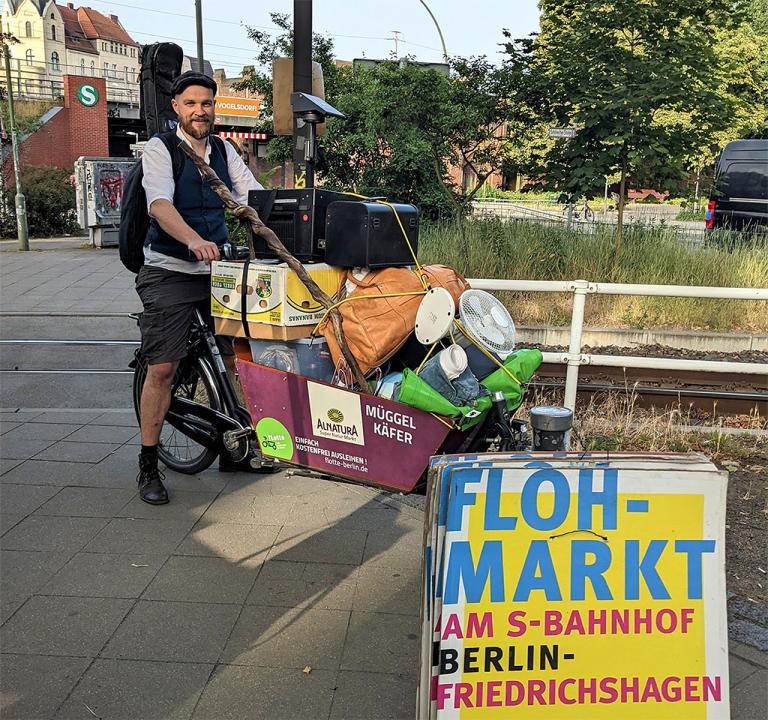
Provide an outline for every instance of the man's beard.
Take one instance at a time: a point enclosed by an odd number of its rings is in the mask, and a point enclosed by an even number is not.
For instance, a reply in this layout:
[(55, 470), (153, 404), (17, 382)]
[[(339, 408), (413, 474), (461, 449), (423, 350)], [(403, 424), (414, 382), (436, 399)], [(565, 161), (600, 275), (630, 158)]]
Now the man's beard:
[(180, 123), (185, 133), (194, 138), (200, 140), (205, 138), (211, 134), (211, 129), (213, 125), (212, 121), (210, 121), (205, 124), (190, 120), (190, 121)]

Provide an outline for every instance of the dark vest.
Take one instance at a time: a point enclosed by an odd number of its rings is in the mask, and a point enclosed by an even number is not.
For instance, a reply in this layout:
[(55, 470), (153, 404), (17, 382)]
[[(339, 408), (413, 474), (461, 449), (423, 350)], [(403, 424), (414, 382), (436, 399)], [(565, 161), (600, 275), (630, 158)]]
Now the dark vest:
[[(185, 222), (203, 238), (220, 246), (228, 240), (228, 233), (224, 215), (224, 204), (202, 177), (190, 159), (186, 157), (182, 173), (175, 184), (173, 204)], [(189, 249), (163, 230), (156, 220), (152, 219), (145, 243), (155, 251), (180, 259), (196, 263), (197, 259)], [(209, 164), (218, 176), (231, 191), (232, 183), (229, 173), (224, 143), (210, 136), (211, 150)]]

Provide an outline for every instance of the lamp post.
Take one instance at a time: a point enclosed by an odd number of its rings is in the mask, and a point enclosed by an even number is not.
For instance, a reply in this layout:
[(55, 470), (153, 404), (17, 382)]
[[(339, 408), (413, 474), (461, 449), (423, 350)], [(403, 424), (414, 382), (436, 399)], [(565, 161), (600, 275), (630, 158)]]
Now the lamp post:
[(424, 0), (419, 0), (428, 12), (434, 23), (438, 32), (442, 47), (444, 63), (449, 64), (449, 59), (445, 43), (442, 32), (438, 23), (434, 15)]
[(3, 38), (2, 52), (4, 57), (5, 72), (12, 145), (15, 181), (16, 188), (15, 202), (18, 240), (20, 250), (29, 251), (28, 229), (25, 198), (22, 189), (20, 170), (20, 161), (11, 80), (8, 42), (16, 42), (16, 39), (4, 33)]
[(203, 42), (202, 19), (202, 9), (201, 4), (202, 0), (195, 0), (196, 35), (197, 47), (197, 56), (198, 72), (204, 73)]

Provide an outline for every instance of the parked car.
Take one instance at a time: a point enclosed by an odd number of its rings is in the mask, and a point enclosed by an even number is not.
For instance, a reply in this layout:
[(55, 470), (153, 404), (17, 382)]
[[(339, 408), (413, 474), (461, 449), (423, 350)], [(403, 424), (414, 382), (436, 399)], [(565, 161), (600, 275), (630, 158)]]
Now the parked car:
[(713, 192), (710, 198), (705, 218), (707, 230), (716, 230), (722, 228), (736, 230), (768, 230), (768, 139), (736, 140), (727, 144), (719, 159), (716, 172)]

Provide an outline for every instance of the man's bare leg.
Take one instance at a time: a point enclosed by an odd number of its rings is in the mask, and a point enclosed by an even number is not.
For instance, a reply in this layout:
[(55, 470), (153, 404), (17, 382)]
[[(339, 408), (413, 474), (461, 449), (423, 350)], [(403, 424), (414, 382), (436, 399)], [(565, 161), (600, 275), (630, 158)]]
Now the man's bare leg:
[(163, 477), (159, 472), (157, 464), (158, 460), (157, 449), (162, 426), (171, 402), (172, 382), (179, 362), (157, 364), (148, 366), (140, 402), (140, 411), (141, 425), (140, 432), (142, 445), (139, 460), (140, 471), (137, 480), (141, 500), (154, 505), (167, 504), (168, 495), (162, 481)]
[(141, 432), (141, 442), (143, 446), (154, 446), (158, 444), (162, 426), (171, 402), (171, 390), (173, 378), (178, 366), (178, 362), (154, 364), (148, 366), (140, 402)]

